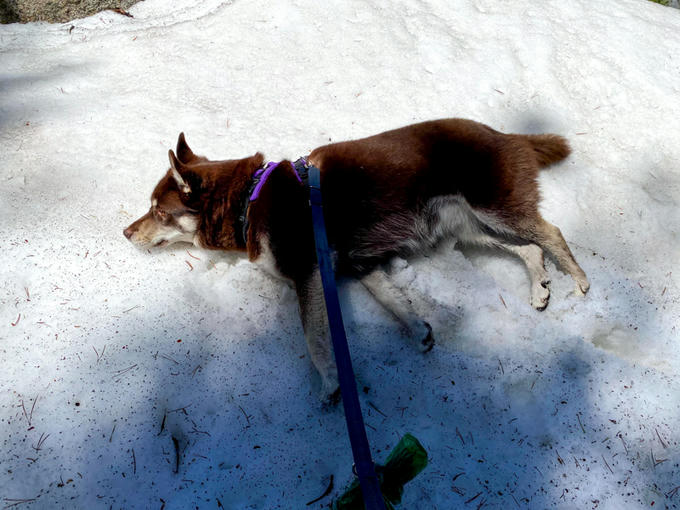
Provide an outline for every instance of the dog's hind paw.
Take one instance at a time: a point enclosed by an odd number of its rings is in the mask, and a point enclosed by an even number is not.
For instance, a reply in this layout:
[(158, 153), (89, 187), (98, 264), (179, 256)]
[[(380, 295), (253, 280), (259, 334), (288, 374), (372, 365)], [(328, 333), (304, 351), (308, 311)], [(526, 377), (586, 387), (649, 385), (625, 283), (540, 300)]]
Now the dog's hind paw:
[(537, 310), (542, 311), (546, 309), (548, 305), (550, 297), (550, 291), (549, 286), (551, 280), (545, 279), (538, 284), (534, 284), (532, 287), (531, 296), (531, 306)]
[(585, 276), (581, 278), (575, 279), (576, 284), (573, 292), (575, 296), (581, 297), (585, 296), (590, 288), (590, 283)]
[(589, 291), (590, 287), (590, 282), (586, 279), (582, 279), (584, 280), (578, 281), (576, 287), (577, 291), (580, 291), (578, 295), (584, 296)]

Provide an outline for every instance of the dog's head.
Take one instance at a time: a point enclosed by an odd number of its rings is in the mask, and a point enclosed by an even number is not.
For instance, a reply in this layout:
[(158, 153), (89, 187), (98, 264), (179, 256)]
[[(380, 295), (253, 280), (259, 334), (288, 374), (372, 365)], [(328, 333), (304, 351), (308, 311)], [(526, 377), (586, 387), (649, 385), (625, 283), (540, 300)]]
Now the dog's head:
[(178, 139), (176, 153), (169, 151), (170, 167), (164, 177), (157, 184), (151, 196), (151, 207), (147, 213), (135, 221), (124, 230), (124, 236), (139, 247), (163, 246), (178, 242), (187, 242), (206, 247), (227, 249), (231, 247), (228, 239), (233, 238), (228, 232), (221, 235), (207, 235), (200, 228), (208, 226), (210, 234), (214, 234), (215, 224), (228, 229), (234, 206), (238, 205), (233, 196), (240, 197), (240, 188), (246, 185), (255, 169), (263, 163), (263, 156), (259, 154), (241, 160), (211, 161), (202, 156), (195, 155), (186, 142), (182, 132)]
[(135, 221), (124, 230), (125, 237), (139, 247), (162, 246), (181, 241), (193, 243), (198, 230), (199, 218), (199, 211), (196, 207), (195, 199), (192, 195), (191, 181), (196, 181), (197, 176), (192, 173), (189, 167), (192, 163), (205, 162), (206, 158), (194, 155), (185, 140), (184, 134), (180, 133), (177, 145), (177, 155), (169, 150), (170, 168), (156, 186), (151, 196), (151, 207), (147, 213)]

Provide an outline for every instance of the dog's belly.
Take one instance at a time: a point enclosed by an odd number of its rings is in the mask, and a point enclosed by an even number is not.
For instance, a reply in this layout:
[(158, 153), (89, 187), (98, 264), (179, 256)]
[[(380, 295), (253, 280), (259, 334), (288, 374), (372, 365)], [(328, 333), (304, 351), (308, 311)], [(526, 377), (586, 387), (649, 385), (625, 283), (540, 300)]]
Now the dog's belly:
[(446, 195), (431, 199), (426, 205), (423, 211), (417, 218), (418, 237), (424, 248), (430, 248), (443, 239), (455, 239), (464, 242), (476, 242), (482, 237), (488, 236), (489, 232), (510, 233), (508, 229), (497, 218), (486, 212), (475, 209), (460, 195)]
[(371, 261), (388, 258), (393, 255), (411, 255), (429, 251), (439, 242), (445, 239), (453, 239), (468, 243), (478, 243), (487, 238), (490, 232), (505, 233), (507, 230), (501, 222), (488, 213), (473, 209), (461, 195), (445, 195), (430, 199), (418, 213), (402, 211), (385, 216), (365, 231), (357, 235), (355, 244), (349, 252), (349, 257), (355, 267), (362, 268)]

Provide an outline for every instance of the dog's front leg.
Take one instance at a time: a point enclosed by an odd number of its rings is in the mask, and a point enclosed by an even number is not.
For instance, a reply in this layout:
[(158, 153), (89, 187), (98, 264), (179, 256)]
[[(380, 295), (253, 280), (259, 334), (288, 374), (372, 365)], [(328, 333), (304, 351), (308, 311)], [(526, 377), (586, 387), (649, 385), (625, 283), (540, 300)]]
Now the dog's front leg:
[(337, 371), (331, 342), (322, 284), (318, 266), (308, 276), (296, 282), (296, 290), (299, 301), (301, 318), (308, 349), (313, 364), (321, 376), (321, 386), (320, 399), (326, 404), (336, 404), (340, 397)]

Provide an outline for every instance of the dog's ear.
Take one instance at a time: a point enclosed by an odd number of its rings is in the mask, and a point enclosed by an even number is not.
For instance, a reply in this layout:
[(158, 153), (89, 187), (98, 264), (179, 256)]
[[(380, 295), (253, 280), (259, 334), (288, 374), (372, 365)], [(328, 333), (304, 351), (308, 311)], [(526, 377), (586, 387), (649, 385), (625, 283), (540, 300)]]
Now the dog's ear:
[(176, 154), (179, 161), (184, 163), (188, 163), (197, 158), (186, 142), (184, 133), (183, 132), (179, 134), (177, 143)]
[(187, 194), (191, 193), (191, 189), (182, 175), (186, 170), (182, 162), (178, 160), (171, 149), (168, 153), (170, 162), (172, 176), (176, 182), (178, 187), (182, 193), (186, 193)]

